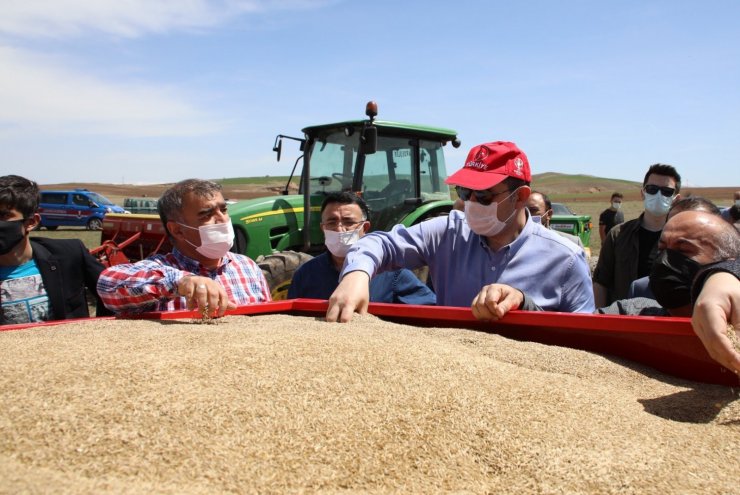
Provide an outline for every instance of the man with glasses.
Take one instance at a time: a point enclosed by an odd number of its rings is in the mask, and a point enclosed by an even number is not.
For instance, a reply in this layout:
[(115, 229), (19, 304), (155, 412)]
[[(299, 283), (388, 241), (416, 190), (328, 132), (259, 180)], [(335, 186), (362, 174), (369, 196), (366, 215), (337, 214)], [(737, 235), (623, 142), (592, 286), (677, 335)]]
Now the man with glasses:
[(627, 298), (631, 282), (649, 275), (653, 263), (658, 253), (658, 242), (672, 203), (680, 199), (681, 177), (673, 166), (664, 164), (654, 164), (649, 169), (644, 178), (641, 196), (644, 202), (644, 212), (636, 219), (617, 225), (610, 230), (601, 247), (599, 259), (593, 275), (594, 298), (597, 307), (605, 307), (618, 300)]
[(526, 155), (513, 143), (497, 141), (476, 146), (470, 151), (464, 167), (445, 181), (456, 186), (465, 211), (452, 210), (447, 217), (437, 217), (409, 227), (397, 225), (389, 232), (374, 232), (364, 237), (348, 252), (340, 283), (328, 302), (327, 321), (349, 321), (355, 311), (365, 313), (369, 298), (368, 281), (378, 273), (403, 267), (412, 269), (426, 265), (437, 295), (437, 305), (471, 307), (476, 317), (487, 320), (499, 318), (513, 308), (592, 313), (594, 309), (592, 287), (585, 255), (577, 246), (532, 220), (525, 207), (530, 191), (531, 173)]
[[(288, 298), (303, 298), (328, 299), (339, 284), (339, 277), (347, 252), (370, 228), (368, 207), (363, 199), (350, 192), (328, 194), (321, 205), (321, 227), (324, 234), (327, 251), (303, 264), (295, 273), (288, 292)], [(436, 295), (409, 270), (401, 269), (380, 274), (371, 280), (369, 297), (371, 302), (398, 303), (424, 305), (435, 305)]]
[(175, 184), (164, 192), (158, 203), (160, 220), (173, 245), (172, 251), (165, 254), (155, 254), (135, 263), (120, 264), (107, 268), (99, 277), (97, 291), (106, 306), (117, 314), (196, 309), (205, 317), (221, 317), (227, 310), (238, 306), (271, 301), (270, 288), (258, 264), (246, 256), (231, 252), (234, 234), (227, 203), (223, 196), (221, 183), (199, 179), (186, 179)]

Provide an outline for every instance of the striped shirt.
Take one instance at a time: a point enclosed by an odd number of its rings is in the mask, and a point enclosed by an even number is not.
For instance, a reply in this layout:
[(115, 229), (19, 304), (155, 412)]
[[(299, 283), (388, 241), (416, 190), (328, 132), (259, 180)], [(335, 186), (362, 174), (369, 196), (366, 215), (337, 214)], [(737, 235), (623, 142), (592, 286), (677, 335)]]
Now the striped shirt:
[(177, 294), (177, 285), (182, 277), (194, 275), (207, 277), (218, 282), (225, 289), (229, 301), (238, 306), (271, 301), (270, 290), (262, 272), (255, 262), (246, 256), (229, 252), (223, 257), (219, 266), (214, 269), (205, 268), (199, 262), (184, 255), (175, 248), (171, 253), (154, 255), (144, 260), (131, 264), (121, 264), (108, 268), (102, 272), (98, 280), (97, 291), (106, 307), (116, 313), (131, 313), (187, 309), (186, 299)]

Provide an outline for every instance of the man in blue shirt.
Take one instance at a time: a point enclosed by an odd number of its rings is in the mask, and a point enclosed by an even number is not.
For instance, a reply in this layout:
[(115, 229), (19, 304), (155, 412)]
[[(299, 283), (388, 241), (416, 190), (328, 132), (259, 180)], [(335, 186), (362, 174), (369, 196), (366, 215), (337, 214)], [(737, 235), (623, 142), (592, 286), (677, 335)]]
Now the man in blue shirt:
[(530, 194), (531, 173), (526, 155), (512, 142), (492, 142), (473, 147), (463, 168), (448, 178), (446, 182), (457, 186), (458, 195), (464, 202), (465, 214), (453, 209), (447, 217), (436, 218), (408, 227), (397, 225), (389, 232), (374, 232), (361, 239), (348, 253), (340, 284), (330, 298), (326, 321), (349, 321), (355, 311), (365, 313), (369, 297), (368, 280), (379, 273), (401, 267), (414, 268), (427, 265), (437, 296), (437, 305), (471, 307), (475, 317), (486, 320), (501, 318), (509, 310), (518, 308), (590, 313), (595, 310), (589, 270), (583, 250), (533, 220), (524, 206)]
[[(368, 207), (363, 199), (351, 192), (330, 193), (323, 201), (321, 209), (321, 227), (324, 233), (327, 251), (303, 264), (295, 273), (288, 292), (288, 299), (301, 297), (319, 299), (328, 299), (339, 284), (339, 275), (349, 248), (367, 232), (370, 227)], [(374, 278), (370, 283), (369, 292), (370, 301), (375, 302), (432, 305), (436, 302), (435, 294), (409, 270), (401, 269), (384, 273)]]

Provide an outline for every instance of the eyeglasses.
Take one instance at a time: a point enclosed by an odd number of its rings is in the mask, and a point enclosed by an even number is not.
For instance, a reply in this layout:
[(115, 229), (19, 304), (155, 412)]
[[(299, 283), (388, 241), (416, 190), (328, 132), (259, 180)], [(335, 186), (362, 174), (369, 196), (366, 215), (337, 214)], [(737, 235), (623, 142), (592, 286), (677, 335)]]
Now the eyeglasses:
[(345, 230), (353, 230), (357, 226), (367, 221), (363, 219), (359, 221), (339, 221), (331, 220), (327, 222), (321, 222), (321, 225), (327, 229), (335, 231), (341, 227)]
[(490, 205), (495, 197), (504, 193), (511, 192), (509, 189), (493, 193), (490, 189), (482, 190), (475, 190), (456, 185), (456, 190), (459, 198), (465, 201), (469, 201), (472, 195), (474, 194), (477, 202), (484, 206)]
[(675, 192), (675, 188), (672, 188), (663, 186), (659, 186), (650, 184), (644, 186), (644, 191), (648, 194), (653, 195), (660, 191), (663, 196), (668, 197), (672, 197)]

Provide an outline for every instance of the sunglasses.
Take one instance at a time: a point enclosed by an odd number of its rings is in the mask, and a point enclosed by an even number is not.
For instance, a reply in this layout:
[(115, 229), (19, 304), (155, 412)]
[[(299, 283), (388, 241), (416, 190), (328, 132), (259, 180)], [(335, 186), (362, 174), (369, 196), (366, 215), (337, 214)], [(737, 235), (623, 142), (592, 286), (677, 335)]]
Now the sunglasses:
[(672, 188), (663, 186), (659, 186), (651, 184), (647, 184), (649, 185), (644, 186), (644, 191), (648, 194), (653, 195), (660, 191), (663, 196), (668, 197), (672, 197), (675, 192), (675, 188)]
[(495, 197), (511, 191), (508, 189), (501, 191), (495, 193), (489, 190), (475, 190), (456, 185), (456, 190), (458, 197), (464, 201), (469, 201), (472, 195), (475, 195), (476, 201), (480, 204), (484, 206), (490, 205)]

